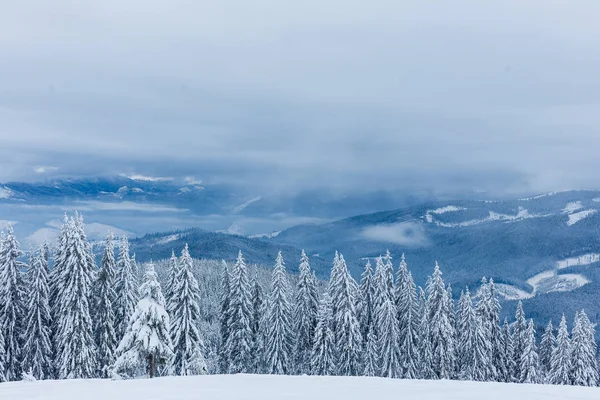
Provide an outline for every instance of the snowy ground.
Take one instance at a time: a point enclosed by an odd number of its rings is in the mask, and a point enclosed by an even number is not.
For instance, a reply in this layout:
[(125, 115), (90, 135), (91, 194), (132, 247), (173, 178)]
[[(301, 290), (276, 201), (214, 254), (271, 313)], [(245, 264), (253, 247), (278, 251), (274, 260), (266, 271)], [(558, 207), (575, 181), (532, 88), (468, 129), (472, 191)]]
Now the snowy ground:
[(284, 400), (288, 399), (329, 400), (397, 399), (410, 400), (506, 400), (527, 399), (596, 400), (600, 398), (600, 388), (484, 383), (448, 381), (411, 381), (357, 377), (353, 378), (335, 377), (299, 377), (256, 375), (227, 375), (225, 376), (175, 377), (126, 381), (92, 380), (28, 382), (0, 383), (0, 399), (21, 400), (126, 400), (134, 399), (153, 400), (213, 400)]

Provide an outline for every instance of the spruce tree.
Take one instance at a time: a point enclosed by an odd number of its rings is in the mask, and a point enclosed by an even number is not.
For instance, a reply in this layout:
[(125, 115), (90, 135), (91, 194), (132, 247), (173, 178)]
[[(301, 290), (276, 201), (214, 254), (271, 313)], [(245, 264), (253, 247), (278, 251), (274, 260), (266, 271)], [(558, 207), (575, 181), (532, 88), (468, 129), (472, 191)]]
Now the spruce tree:
[(117, 349), (118, 356), (112, 369), (114, 375), (130, 378), (142, 376), (149, 372), (151, 378), (156, 373), (162, 376), (167, 369), (166, 366), (173, 355), (173, 348), (170, 333), (170, 319), (165, 307), (165, 300), (153, 264), (149, 264), (144, 275), (144, 281), (139, 290), (141, 296), (128, 323), (126, 331)]
[(338, 291), (339, 295), (337, 306), (337, 314), (334, 315), (334, 320), (337, 331), (335, 333), (335, 338), (338, 374), (344, 376), (355, 376), (361, 374), (362, 338), (355, 308), (356, 300), (356, 296), (358, 292), (356, 283), (349, 273), (343, 255), (339, 254), (339, 273), (340, 275)]
[(4, 371), (5, 379), (9, 381), (19, 380), (21, 376), (22, 348), (22, 339), (24, 331), (23, 323), (25, 315), (25, 293), (22, 274), (26, 265), (18, 260), (23, 255), (13, 231), (12, 226), (9, 224), (5, 235), (0, 246), (0, 328), (3, 332), (5, 358)]
[(557, 343), (553, 351), (551, 359), (551, 365), (548, 382), (553, 384), (560, 385), (569, 385), (571, 382), (570, 376), (571, 370), (571, 345), (565, 316), (563, 315), (560, 323), (556, 341)]
[(229, 323), (228, 322), (229, 335), (227, 342), (227, 347), (229, 367), (229, 373), (246, 373), (251, 371), (252, 365), (252, 332), (251, 325), (252, 313), (251, 290), (248, 275), (247, 267), (240, 250), (235, 266), (233, 268), (230, 279), (230, 305), (228, 313)]
[(525, 340), (525, 347), (523, 352), (521, 355), (521, 361), (520, 370), (521, 374), (520, 381), (522, 383), (540, 383), (539, 366), (539, 360), (537, 352), (535, 334), (535, 330), (533, 320), (530, 320), (526, 331)]
[(5, 348), (4, 334), (2, 329), (0, 329), (0, 383), (4, 382), (6, 381), (5, 366), (7, 363)]
[(228, 345), (230, 333), (230, 313), (231, 299), (230, 276), (228, 266), (224, 260), (222, 262), (221, 291), (219, 322), (220, 330), (220, 342), (218, 350), (218, 359), (219, 369), (222, 374), (228, 373), (229, 369), (229, 349)]
[(201, 320), (200, 305), (200, 289), (197, 281), (193, 274), (193, 261), (186, 243), (179, 260), (172, 289), (177, 295), (178, 301), (173, 306), (171, 318), (171, 336), (173, 344), (174, 355), (171, 359), (171, 371), (176, 375), (182, 376), (206, 374), (207, 368), (204, 356), (204, 343), (200, 327)]
[(432, 357), (432, 367), (435, 374), (438, 379), (451, 379), (454, 373), (455, 355), (454, 330), (451, 323), (450, 316), (450, 300), (444, 284), (439, 266), (436, 261), (434, 273), (428, 280), (427, 286), (428, 298), (429, 326), (430, 330), (429, 335), (431, 343)]
[(468, 288), (465, 293), (461, 296), (459, 308), (459, 318), (457, 322), (460, 333), (459, 352), (460, 377), (465, 380), (488, 381), (492, 379), (494, 370), (491, 358), (492, 352), (488, 334), (489, 332), (485, 325), (486, 323), (476, 313), (473, 307), (472, 302)]
[(380, 354), (378, 341), (373, 331), (369, 331), (366, 342), (364, 348), (364, 366), (362, 375), (370, 377), (379, 376), (381, 371), (380, 361), (379, 352)]
[(65, 264), (64, 275), (62, 279), (63, 287), (62, 297), (58, 298), (57, 329), (55, 338), (57, 375), (59, 379), (83, 379), (95, 376), (97, 369), (97, 355), (93, 333), (93, 324), (90, 313), (90, 304), (92, 300), (92, 289), (95, 267), (91, 250), (84, 231), (83, 221), (79, 214), (75, 213), (69, 224), (68, 247), (65, 251)]
[(367, 343), (368, 335), (373, 327), (374, 312), (373, 308), (374, 302), (374, 291), (373, 272), (370, 261), (367, 261), (363, 272), (361, 276), (360, 289), (360, 296), (359, 305), (357, 309), (361, 330), (365, 344)]
[(377, 317), (379, 329), (379, 346), (381, 353), (381, 376), (391, 378), (401, 378), (402, 371), (401, 368), (401, 358), (399, 342), (399, 330), (397, 318), (397, 312), (396, 307), (392, 300), (388, 299), (384, 303), (377, 311)]
[(420, 326), (416, 289), (412, 275), (409, 271), (406, 278), (402, 283), (398, 298), (399, 313), (400, 354), (403, 378), (408, 379), (417, 379), (420, 374), (421, 357), (419, 346)]
[(252, 285), (252, 321), (251, 325), (252, 339), (252, 349), (251, 353), (252, 357), (252, 367), (251, 371), (254, 373), (263, 373), (264, 368), (262, 353), (264, 352), (264, 345), (265, 305), (263, 289), (259, 281), (257, 275), (255, 275)]
[(318, 309), (318, 301), (316, 287), (310, 267), (309, 260), (303, 249), (302, 252), (299, 269), (300, 273), (296, 293), (294, 315), (295, 348), (294, 369), (298, 374), (307, 374), (310, 370), (310, 360)]
[(176, 282), (179, 270), (179, 261), (176, 255), (174, 250), (172, 250), (171, 258), (169, 260), (168, 267), (168, 271), (167, 284), (165, 290), (165, 298), (167, 306), (167, 311), (171, 316), (179, 300), (178, 295), (175, 288), (176, 286)]
[(540, 369), (540, 373), (543, 377), (547, 378), (551, 369), (551, 364), (552, 354), (556, 346), (556, 339), (553, 332), (553, 328), (552, 321), (549, 321), (544, 333), (542, 336), (539, 349)]
[(291, 306), (289, 302), (289, 286), (285, 271), (285, 266), (281, 251), (277, 255), (276, 263), (272, 274), (271, 289), (268, 301), (266, 320), (266, 330), (267, 334), (265, 342), (266, 351), (265, 356), (265, 365), (267, 373), (283, 375), (292, 373), (293, 369), (293, 340), (291, 314)]
[(116, 263), (114, 253), (113, 236), (110, 232), (106, 239), (104, 252), (101, 263), (101, 267), (95, 283), (95, 312), (94, 329), (96, 344), (98, 351), (98, 367), (100, 371), (100, 376), (104, 378), (109, 377), (109, 367), (115, 362), (115, 354), (118, 343), (115, 330), (116, 324), (115, 308), (116, 302), (116, 293), (114, 289), (116, 281)]
[(502, 355), (504, 359), (503, 363), (506, 367), (504, 374), (501, 378), (502, 382), (508, 383), (516, 380), (513, 379), (515, 368), (516, 370), (515, 363), (513, 339), (510, 327), (506, 318), (505, 318), (502, 330)]
[(333, 320), (331, 299), (327, 292), (322, 295), (319, 307), (317, 319), (317, 323), (311, 357), (311, 369), (313, 375), (335, 375), (336, 369), (334, 347), (334, 336), (331, 328)]
[[(51, 338), (51, 320), (49, 302), (48, 262), (45, 251), (47, 246), (43, 245), (34, 256), (27, 272), (28, 294), (26, 324), (26, 328), (24, 337), (25, 341), (23, 348), (23, 371), (28, 373), (38, 380), (48, 379), (52, 378), (53, 368), (53, 358)], [(0, 354), (0, 365), (2, 357)]]
[(395, 289), (394, 284), (394, 276), (393, 259), (389, 251), (390, 250), (386, 250), (386, 254), (383, 256), (384, 270), (385, 281), (388, 292), (389, 297), (393, 302)]
[(514, 353), (513, 351), (515, 369), (513, 375), (516, 382), (519, 382), (521, 378), (521, 358), (525, 350), (527, 339), (527, 324), (524, 313), (522, 303), (520, 300), (517, 306), (515, 317), (515, 322), (513, 325), (513, 330), (512, 335), (513, 339)]
[(425, 379), (433, 379), (437, 377), (433, 369), (433, 364), (432, 347), (429, 316), (428, 301), (424, 290), (419, 286), (419, 315), (420, 319), (419, 330), (420, 334), (419, 347), (419, 352), (421, 361), (420, 378)]
[(594, 336), (594, 328), (583, 310), (576, 314), (572, 335), (571, 346), (572, 350), (570, 375), (572, 384), (578, 386), (597, 386), (599, 378), (598, 373), (597, 354), (597, 347)]
[(129, 245), (127, 237), (121, 239), (119, 250), (117, 265), (116, 304), (116, 318), (118, 325), (116, 329), (117, 337), (122, 338), (128, 326), (129, 320), (135, 309), (138, 299), (138, 281), (137, 276), (130, 258)]
[(482, 324), (482, 328), (489, 344), (491, 367), (489, 374), (485, 380), (502, 380), (498, 377), (506, 375), (506, 366), (503, 361), (501, 345), (501, 341), (500, 320), (499, 316), (501, 307), (497, 297), (494, 283), (492, 277), (487, 283), (484, 278), (482, 281), (482, 286), (480, 292), (481, 296), (476, 309), (477, 314)]

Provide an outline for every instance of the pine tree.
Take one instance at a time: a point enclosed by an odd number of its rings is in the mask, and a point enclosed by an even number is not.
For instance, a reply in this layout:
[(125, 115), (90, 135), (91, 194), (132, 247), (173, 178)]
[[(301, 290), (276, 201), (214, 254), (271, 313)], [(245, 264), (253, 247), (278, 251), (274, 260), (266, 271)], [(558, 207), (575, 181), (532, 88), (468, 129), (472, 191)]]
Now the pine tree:
[(18, 260), (23, 254), (19, 248), (19, 244), (15, 236), (11, 225), (8, 225), (6, 234), (3, 238), (0, 248), (0, 328), (3, 332), (5, 344), (5, 362), (4, 371), (5, 379), (9, 381), (19, 380), (21, 376), (23, 322), (25, 314), (25, 292), (23, 284), (22, 271), (26, 265)]
[(193, 261), (186, 243), (179, 260), (172, 289), (177, 294), (178, 302), (172, 305), (171, 335), (173, 342), (174, 355), (171, 359), (171, 371), (176, 375), (184, 376), (206, 374), (207, 368), (204, 356), (204, 343), (200, 327), (201, 320), (200, 305), (200, 289), (197, 281), (193, 274)]
[(418, 314), (420, 319), (419, 330), (420, 334), (421, 334), (419, 342), (419, 351), (421, 362), (421, 366), (419, 374), (419, 377), (423, 379), (432, 379), (436, 378), (432, 363), (433, 358), (432, 353), (430, 327), (428, 303), (425, 291), (419, 286), (419, 310)]
[(502, 350), (503, 364), (506, 366), (505, 371), (503, 371), (504, 375), (500, 377), (501, 381), (508, 383), (514, 381), (513, 376), (515, 369), (513, 340), (509, 324), (507, 319), (505, 318), (501, 334), (502, 336)]
[(360, 291), (360, 298), (359, 305), (357, 309), (361, 330), (365, 344), (366, 345), (369, 333), (373, 327), (374, 312), (373, 308), (374, 302), (374, 293), (373, 272), (370, 261), (367, 261), (364, 271), (361, 276)]
[(116, 305), (116, 319), (119, 324), (116, 329), (117, 337), (123, 337), (128, 326), (129, 320), (135, 309), (138, 299), (138, 295), (137, 291), (138, 285), (138, 281), (137, 276), (130, 258), (129, 245), (127, 237), (121, 239), (117, 264)]
[[(29, 373), (38, 380), (51, 378), (53, 370), (52, 365), (53, 359), (51, 337), (51, 322), (49, 302), (48, 263), (46, 256), (46, 248), (44, 244), (34, 256), (27, 272), (28, 290), (27, 315), (26, 319), (25, 341), (23, 348), (23, 370)], [(0, 364), (2, 364), (2, 357), (0, 353)], [(2, 367), (0, 367), (0, 375), (2, 375)]]
[(576, 314), (574, 325), (572, 332), (572, 342), (571, 369), (570, 373), (572, 385), (580, 386), (597, 386), (599, 380), (597, 359), (596, 357), (597, 347), (594, 336), (594, 328), (583, 310)]
[(525, 339), (525, 346), (524, 351), (521, 355), (521, 363), (520, 368), (521, 374), (520, 383), (540, 383), (539, 368), (539, 360), (537, 352), (535, 336), (535, 330), (533, 320), (530, 320), (527, 329)]
[(81, 379), (93, 377), (97, 370), (97, 356), (93, 332), (93, 324), (90, 313), (90, 304), (92, 300), (92, 288), (95, 267), (91, 250), (84, 231), (83, 220), (76, 212), (74, 216), (70, 221), (67, 248), (63, 250), (65, 254), (63, 276), (61, 280), (63, 287), (62, 297), (58, 298), (57, 330), (55, 339), (57, 375), (59, 379)]
[(362, 375), (370, 377), (379, 376), (381, 371), (380, 361), (379, 356), (379, 344), (376, 336), (373, 331), (369, 331), (367, 335), (367, 339), (364, 348), (364, 367)]
[(319, 306), (317, 321), (317, 326), (315, 330), (315, 334), (311, 358), (311, 367), (313, 375), (331, 375), (335, 374), (336, 370), (334, 348), (334, 336), (331, 327), (333, 320), (331, 300), (328, 293), (324, 293)]
[(357, 285), (349, 273), (343, 256), (339, 254), (339, 273), (340, 275), (338, 291), (339, 295), (337, 306), (337, 314), (333, 315), (336, 328), (335, 338), (338, 374), (344, 376), (355, 376), (361, 374), (362, 337), (355, 309), (356, 297), (358, 290)]
[(0, 383), (1, 383), (6, 381), (5, 366), (7, 363), (5, 348), (4, 334), (2, 329), (0, 329)]
[(295, 371), (300, 374), (307, 374), (310, 370), (310, 360), (312, 348), (312, 344), (317, 321), (318, 301), (316, 287), (310, 267), (309, 260), (303, 249), (299, 267), (300, 275), (297, 285), (294, 317), (295, 347)]
[(266, 319), (266, 328), (267, 334), (265, 342), (266, 344), (265, 365), (267, 373), (272, 374), (291, 374), (293, 369), (292, 360), (293, 347), (292, 338), (291, 306), (289, 303), (289, 290), (282, 253), (280, 251), (277, 257), (275, 266), (272, 274), (271, 289), (269, 297), (267, 314)]
[(222, 374), (228, 373), (229, 369), (229, 349), (228, 345), (230, 333), (230, 313), (231, 299), (230, 276), (228, 267), (224, 259), (222, 262), (221, 294), (219, 322), (220, 328), (220, 343), (218, 351), (218, 359), (219, 369)]
[(100, 376), (104, 378), (109, 377), (109, 367), (115, 362), (115, 354), (118, 343), (115, 330), (116, 324), (115, 310), (116, 298), (116, 294), (114, 289), (116, 281), (116, 263), (114, 255), (113, 236), (110, 232), (106, 239), (104, 252), (101, 263), (101, 267), (95, 283), (95, 312), (94, 329), (96, 344), (98, 351), (98, 366), (100, 370)]
[(513, 339), (514, 353), (513, 351), (515, 369), (513, 373), (513, 376), (516, 382), (519, 382), (521, 378), (521, 357), (525, 350), (527, 338), (527, 324), (524, 313), (522, 303), (523, 302), (519, 301), (515, 316), (515, 322), (513, 326), (513, 331), (512, 335)]
[(385, 282), (388, 292), (389, 297), (393, 302), (395, 289), (394, 284), (394, 276), (393, 259), (388, 249), (383, 257)]
[(261, 373), (264, 369), (263, 361), (261, 356), (264, 351), (264, 337), (265, 313), (264, 294), (263, 289), (258, 280), (256, 275), (252, 284), (252, 321), (251, 325), (252, 339), (252, 349), (251, 353), (252, 357), (252, 373)]
[(485, 323), (476, 313), (473, 307), (468, 287), (461, 297), (459, 304), (459, 318), (457, 322), (460, 334), (459, 339), (459, 352), (460, 378), (466, 380), (487, 381), (492, 379), (494, 370), (491, 358), (491, 344), (489, 340), (489, 330), (486, 328)]
[(552, 321), (549, 322), (541, 339), (539, 350), (540, 368), (540, 372), (542, 376), (547, 377), (551, 368), (551, 364), (552, 354), (556, 346), (556, 339), (553, 332), (553, 328)]
[(571, 372), (571, 345), (565, 316), (563, 315), (560, 323), (556, 341), (557, 343), (552, 354), (551, 361), (551, 365), (548, 382), (553, 384), (560, 385), (567, 385), (571, 384), (570, 374)]
[(428, 306), (430, 331), (429, 336), (431, 341), (432, 355), (432, 367), (437, 378), (442, 379), (449, 379), (453, 377), (455, 362), (455, 357), (454, 330), (451, 323), (450, 316), (450, 303), (439, 266), (436, 261), (436, 263), (433, 275), (429, 278), (427, 286), (428, 298)]
[[(419, 347), (419, 335), (421, 334), (419, 328), (419, 313), (417, 300), (416, 287), (411, 273), (408, 271), (406, 279), (402, 281), (398, 295), (399, 333), (402, 372), (402, 376), (406, 379), (415, 379), (419, 378), (421, 361)], [(401, 265), (401, 269), (405, 268)], [(405, 264), (403, 256), (403, 263)]]
[(489, 282), (485, 282), (485, 277), (482, 281), (482, 286), (480, 292), (481, 296), (476, 309), (477, 314), (482, 324), (482, 328), (489, 344), (491, 367), (489, 374), (484, 380), (502, 380), (498, 377), (506, 375), (506, 366), (503, 361), (501, 345), (501, 341), (500, 320), (499, 316), (501, 308), (500, 304), (497, 298), (494, 281), (490, 278)]
[(167, 307), (167, 311), (171, 316), (179, 300), (178, 295), (175, 288), (176, 286), (176, 282), (179, 271), (179, 261), (176, 255), (174, 250), (172, 250), (171, 258), (169, 259), (168, 268), (168, 278), (165, 292), (165, 296)]
[(399, 342), (399, 330), (397, 318), (397, 313), (396, 306), (389, 298), (378, 310), (377, 317), (379, 329), (379, 347), (382, 355), (381, 360), (381, 376), (391, 378), (401, 378), (402, 371), (400, 361), (401, 358)]
[(229, 373), (246, 373), (251, 371), (252, 365), (252, 335), (251, 324), (252, 314), (251, 291), (246, 264), (240, 251), (235, 265), (233, 268), (230, 279), (230, 305), (228, 313), (229, 323), (229, 336), (227, 342), (227, 347), (229, 366)]
[(165, 366), (173, 355), (172, 344), (170, 334), (170, 320), (165, 307), (165, 301), (153, 264), (149, 264), (146, 269), (143, 283), (140, 287), (141, 298), (137, 303), (129, 322), (124, 336), (117, 349), (118, 356), (112, 368), (113, 374), (129, 378), (142, 376), (149, 372), (151, 378), (155, 372), (160, 372), (166, 369), (160, 367)]

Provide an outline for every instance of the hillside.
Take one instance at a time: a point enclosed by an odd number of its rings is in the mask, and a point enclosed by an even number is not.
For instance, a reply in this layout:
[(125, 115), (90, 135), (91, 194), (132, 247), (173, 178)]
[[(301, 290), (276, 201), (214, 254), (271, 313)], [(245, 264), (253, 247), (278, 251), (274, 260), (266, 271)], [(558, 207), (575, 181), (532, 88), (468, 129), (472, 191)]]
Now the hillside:
[(89, 400), (128, 400), (133, 399), (156, 400), (190, 400), (194, 399), (251, 400), (298, 400), (302, 399), (325, 400), (343, 399), (348, 400), (362, 400), (372, 398), (375, 394), (378, 400), (394, 399), (415, 400), (495, 400), (518, 399), (541, 400), (545, 399), (586, 400), (597, 399), (600, 395), (600, 389), (595, 388), (466, 382), (448, 381), (417, 381), (356, 377), (273, 376), (266, 375), (215, 375), (192, 377), (172, 377), (123, 381), (97, 380), (47, 381), (4, 383), (0, 384), (0, 399), (36, 400), (78, 400), (82, 398)]

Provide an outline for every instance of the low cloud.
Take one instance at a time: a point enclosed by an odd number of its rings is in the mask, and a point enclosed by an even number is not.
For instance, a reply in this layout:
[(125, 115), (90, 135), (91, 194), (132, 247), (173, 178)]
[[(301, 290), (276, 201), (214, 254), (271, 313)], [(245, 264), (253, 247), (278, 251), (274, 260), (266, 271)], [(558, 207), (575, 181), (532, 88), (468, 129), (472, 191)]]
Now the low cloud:
[(420, 247), (427, 246), (429, 242), (424, 229), (422, 225), (414, 222), (401, 222), (403, 223), (389, 224), (384, 224), (373, 226), (366, 228), (362, 231), (362, 236), (367, 239), (374, 241), (389, 243), (406, 246), (415, 247)]

